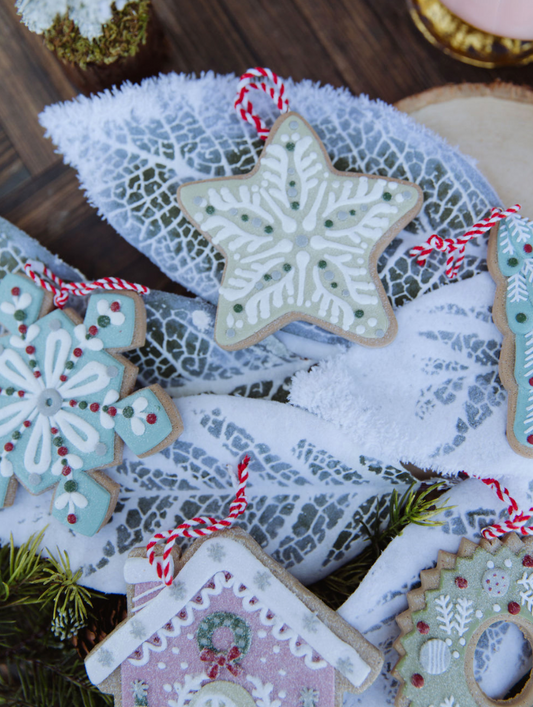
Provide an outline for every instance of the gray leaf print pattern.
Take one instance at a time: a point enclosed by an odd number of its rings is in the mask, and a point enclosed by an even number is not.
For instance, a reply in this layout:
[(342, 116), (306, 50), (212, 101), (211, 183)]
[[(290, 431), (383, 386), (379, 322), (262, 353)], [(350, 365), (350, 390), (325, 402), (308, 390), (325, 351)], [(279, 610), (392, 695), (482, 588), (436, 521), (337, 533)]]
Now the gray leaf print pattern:
[[(498, 373), (498, 367), (501, 343), (496, 331), (494, 338), (483, 339), (475, 333), (466, 333), (458, 327), (457, 331), (446, 329), (435, 331), (420, 331), (418, 334), (421, 339), (430, 339), (443, 344), (443, 352), (448, 358), (429, 358), (425, 361), (424, 372), (432, 381), (420, 394), (416, 408), (417, 417), (422, 419), (438, 405), (453, 405), (459, 397), (462, 402), (462, 411), (456, 422), (456, 435), (435, 450), (435, 456), (452, 452), (464, 442), (469, 431), (478, 427), (491, 415), (493, 409), (506, 403), (506, 397)], [(491, 321), (490, 311), (485, 308), (474, 312), (468, 312), (454, 304), (435, 308), (434, 314), (451, 314), (460, 318), (468, 316), (475, 320), (487, 323)], [(479, 371), (473, 380), (468, 374), (473, 366)]]
[[(97, 548), (85, 566), (86, 580), (98, 587), (98, 578), (91, 575), (114, 563), (120, 567), (131, 548), (145, 543), (157, 531), (172, 528), (195, 516), (225, 517), (235, 491), (226, 463), (234, 464), (245, 452), (251, 455), (247, 510), (238, 523), (273, 557), (303, 581), (310, 582), (329, 573), (359, 552), (366, 541), (361, 531), (361, 522), (373, 516), (380, 498), (388, 496), (395, 487), (400, 493), (413, 479), (400, 465), (387, 464), (351, 453), (349, 464), (333, 452), (342, 437), (312, 416), (288, 406), (264, 401), (239, 400), (226, 396), (197, 396), (180, 398), (180, 411), (185, 421), (185, 433), (171, 447), (141, 461), (126, 451), (123, 463), (110, 473), (121, 485), (120, 499), (106, 533), (108, 540), (103, 557)], [(327, 437), (331, 445), (319, 446)]]
[(144, 298), (147, 314), (147, 340), (145, 346), (125, 355), (139, 367), (138, 383), (144, 385), (160, 383), (171, 396), (182, 396), (208, 392), (269, 399), (285, 402), (288, 396), (288, 381), (297, 370), (310, 367), (311, 363), (288, 351), (280, 341), (272, 336), (255, 345), (241, 351), (229, 352), (218, 347), (214, 341), (214, 326), (216, 307), (203, 301), (157, 291), (153, 291)]
[[(124, 87), (116, 96), (102, 95), (47, 107), (39, 119), (65, 158), (66, 162), (76, 168), (91, 201), (120, 234), (153, 260), (167, 275), (211, 303), (216, 303), (223, 269), (222, 256), (184, 219), (175, 200), (178, 185), (190, 180), (247, 173), (255, 164), (263, 144), (254, 131), (237, 118), (232, 106), (236, 83), (234, 76), (216, 77), (210, 72), (198, 80), (172, 74), (147, 82), (142, 86)], [(445, 254), (433, 254), (423, 270), (407, 254), (409, 249), (435, 231), (444, 236), (459, 235), (500, 200), (472, 163), (440, 139), (385, 103), (352, 96), (346, 91), (314, 85), (307, 81), (295, 85), (291, 80), (286, 82), (292, 108), (302, 114), (316, 130), (336, 168), (391, 176), (416, 182), (424, 190), (425, 202), (420, 216), (391, 243), (379, 262), (383, 284), (395, 307), (449, 282), (444, 273)], [(486, 269), (486, 243), (471, 241), (460, 275), (462, 279)], [(297, 322), (289, 325), (287, 331), (331, 343), (335, 338), (311, 325)], [(275, 108), (259, 97), (260, 112), (271, 122), (276, 118)], [(130, 108), (135, 101), (143, 102), (142, 114)]]

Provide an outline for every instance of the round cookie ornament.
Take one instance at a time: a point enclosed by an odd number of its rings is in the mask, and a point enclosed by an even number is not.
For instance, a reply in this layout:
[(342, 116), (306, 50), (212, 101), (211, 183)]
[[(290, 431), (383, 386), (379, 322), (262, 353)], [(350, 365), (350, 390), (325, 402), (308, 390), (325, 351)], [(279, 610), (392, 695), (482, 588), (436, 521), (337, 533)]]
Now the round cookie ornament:
[[(157, 384), (132, 393), (138, 369), (117, 353), (144, 345), (146, 325), (145, 309), (140, 295), (129, 291), (98, 292), (90, 296), (84, 321), (72, 310), (53, 309), (52, 295), (23, 275), (7, 274), (0, 283), (0, 324), (9, 332), (0, 341), (0, 508), (13, 504), (18, 483), (35, 496), (55, 487), (51, 513), (56, 519), (82, 535), (93, 536), (108, 520), (116, 505), (119, 487), (98, 469), (121, 463), (123, 441), (140, 457), (155, 453), (172, 442), (182, 431), (181, 419), (171, 399)], [(63, 290), (58, 296), (67, 299)]]
[[(397, 332), (396, 318), (377, 274), (377, 260), (396, 234), (415, 217), (422, 205), (423, 196), (419, 186), (397, 179), (338, 171), (333, 166), (320, 139), (310, 125), (297, 113), (289, 112), (282, 81), (268, 69), (252, 69), (241, 77), (235, 105), (242, 117), (252, 123), (267, 142), (255, 168), (248, 174), (187, 183), (179, 187), (177, 199), (183, 212), (192, 223), (225, 257), (226, 263), (220, 290), (214, 338), (223, 349), (234, 350), (248, 347), (295, 320), (307, 321), (352, 341), (370, 347), (380, 347), (392, 342)], [(269, 131), (253, 112), (253, 105), (245, 96), (250, 87), (265, 91), (276, 103), (282, 114)], [(273, 82), (275, 88), (266, 88), (265, 79)], [(263, 83), (255, 83), (256, 77), (263, 78)]]
[[(482, 541), (478, 544), (462, 539), (457, 555), (440, 551), (436, 569), (421, 571), (421, 587), (408, 593), (409, 609), (396, 618), (402, 633), (394, 645), (401, 657), (394, 670), (394, 675), (402, 682), (396, 700), (397, 707), (428, 707), (488, 707), (495, 702), (484, 694), (474, 678), (474, 655), (477, 643), (486, 629), (494, 623), (503, 621), (514, 623), (533, 645), (533, 537), (522, 539), (512, 532), (502, 540)], [(533, 681), (530, 681), (511, 704), (526, 707), (531, 704), (533, 697)]]

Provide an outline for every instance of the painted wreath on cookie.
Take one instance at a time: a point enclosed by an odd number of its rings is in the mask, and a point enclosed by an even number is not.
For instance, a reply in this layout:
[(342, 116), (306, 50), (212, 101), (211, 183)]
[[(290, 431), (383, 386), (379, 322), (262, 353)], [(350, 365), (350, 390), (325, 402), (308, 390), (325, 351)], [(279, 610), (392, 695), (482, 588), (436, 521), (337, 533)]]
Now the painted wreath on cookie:
[[(233, 675), (238, 676), (242, 670), (240, 661), (249, 650), (251, 642), (251, 630), (245, 620), (233, 613), (224, 611), (217, 611), (202, 620), (198, 626), (196, 639), (200, 650), (200, 659), (207, 664), (206, 673), (210, 679), (215, 679), (224, 667)], [(233, 633), (233, 642), (228, 650), (217, 649), (214, 644), (214, 635), (217, 629), (228, 628)]]
[[(515, 534), (509, 534), (503, 542), (482, 540), (479, 546), (463, 538), (457, 555), (440, 551), (436, 569), (421, 572), (421, 588), (408, 593), (409, 610), (396, 618), (403, 634), (394, 644), (401, 657), (393, 673), (402, 683), (396, 701), (397, 707), (406, 707), (411, 704), (415, 707), (476, 707), (495, 704), (480, 689), (473, 675), (474, 653), (478, 640), (486, 629), (495, 622), (504, 621), (516, 624), (529, 641), (533, 642), (533, 537), (522, 540)], [(533, 687), (529, 684), (525, 689), (533, 694)]]
[(157, 385), (131, 393), (138, 369), (116, 353), (143, 345), (145, 334), (145, 308), (140, 296), (130, 292), (104, 292), (91, 295), (83, 322), (74, 311), (52, 310), (52, 296), (25, 276), (9, 274), (0, 283), (0, 324), (10, 333), (2, 338), (0, 348), (0, 508), (13, 503), (18, 482), (35, 495), (57, 486), (51, 510), (53, 516), (83, 535), (93, 535), (108, 519), (116, 504), (119, 486), (95, 469), (120, 463), (123, 440), (137, 456), (146, 456), (170, 444), (182, 431), (181, 420), (170, 398)]

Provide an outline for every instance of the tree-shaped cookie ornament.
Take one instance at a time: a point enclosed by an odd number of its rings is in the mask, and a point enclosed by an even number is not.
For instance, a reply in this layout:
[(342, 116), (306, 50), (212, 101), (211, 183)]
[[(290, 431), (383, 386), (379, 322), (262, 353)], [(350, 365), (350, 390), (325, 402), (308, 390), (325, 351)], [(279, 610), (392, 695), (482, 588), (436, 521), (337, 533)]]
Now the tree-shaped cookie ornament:
[[(401, 657), (393, 673), (402, 682), (396, 700), (397, 707), (429, 707), (488, 707), (496, 703), (482, 692), (474, 677), (474, 655), (477, 644), (484, 631), (494, 623), (503, 621), (515, 624), (529, 641), (533, 644), (533, 537), (522, 539), (512, 532), (502, 540), (482, 541), (478, 544), (462, 539), (457, 555), (440, 551), (436, 569), (421, 571), (421, 587), (407, 594), (409, 609), (396, 618), (403, 633), (394, 645)], [(527, 707), (533, 703), (533, 681), (529, 681), (520, 694), (511, 700), (514, 706)]]
[(499, 365), (500, 378), (508, 393), (507, 439), (514, 451), (526, 457), (533, 457), (533, 225), (528, 218), (512, 215), (493, 227), (489, 241), (488, 263), (490, 272), (497, 285), (493, 311), (494, 321), (504, 336)]
[[(384, 346), (392, 341), (397, 331), (396, 320), (377, 273), (378, 258), (397, 233), (416, 216), (422, 205), (422, 192), (416, 185), (391, 178), (338, 171), (333, 167), (321, 141), (308, 123), (295, 112), (282, 114), (269, 132), (252, 112), (254, 106), (248, 101), (240, 114), (257, 127), (261, 137), (268, 137), (258, 163), (249, 174), (187, 183), (178, 189), (178, 202), (184, 213), (200, 232), (218, 248), (226, 260), (220, 291), (214, 339), (223, 349), (234, 350), (250, 346), (294, 320), (311, 322), (338, 335), (367, 346)], [(282, 113), (288, 108), (283, 86), (276, 75), (265, 69), (255, 69), (244, 74), (239, 85), (236, 107), (244, 105), (244, 97), (249, 87), (262, 89), (275, 100)], [(258, 75), (275, 82), (275, 90), (253, 82)]]
[(139, 294), (125, 291), (99, 292), (90, 296), (84, 321), (72, 310), (53, 309), (52, 295), (23, 275), (7, 274), (0, 284), (0, 323), (9, 333), (2, 337), (0, 348), (0, 509), (13, 503), (18, 482), (34, 495), (56, 487), (51, 510), (53, 516), (80, 534), (92, 536), (109, 518), (116, 504), (119, 487), (98, 469), (120, 463), (123, 441), (140, 457), (155, 453), (172, 442), (182, 431), (181, 419), (170, 398), (157, 384), (131, 394), (138, 369), (117, 353), (143, 345), (145, 336), (145, 307)]

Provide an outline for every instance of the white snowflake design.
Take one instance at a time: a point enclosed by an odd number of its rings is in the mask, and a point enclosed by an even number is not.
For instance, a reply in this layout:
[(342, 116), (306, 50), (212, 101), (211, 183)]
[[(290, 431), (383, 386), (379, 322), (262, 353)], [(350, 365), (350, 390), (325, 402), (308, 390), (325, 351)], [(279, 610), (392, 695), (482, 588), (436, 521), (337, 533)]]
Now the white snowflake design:
[(261, 591), (265, 591), (270, 586), (271, 582), (271, 577), (270, 572), (266, 571), (261, 571), (263, 572), (258, 571), (254, 576), (253, 580), (255, 584)]
[(320, 624), (320, 620), (318, 618), (315, 614), (306, 614), (304, 617), (302, 622), (305, 629), (313, 633), (316, 633)]
[(170, 596), (177, 601), (181, 600), (185, 597), (186, 593), (186, 588), (184, 582), (180, 580), (175, 580), (171, 586), (168, 591)]
[(216, 562), (220, 562), (226, 557), (226, 553), (223, 547), (218, 543), (211, 543), (208, 548), (207, 552), (212, 561)]
[[(166, 394), (152, 391), (120, 400), (125, 374), (129, 374), (128, 364), (107, 352), (100, 333), (113, 326), (112, 316), (121, 315), (121, 324), (126, 320), (121, 306), (132, 307), (132, 299), (118, 294), (110, 300), (106, 296), (92, 295), (84, 324), (78, 324), (59, 309), (39, 318), (45, 302), (44, 292), (27, 278), (9, 274), (2, 280), (0, 302), (0, 323), (12, 333), (3, 338), (4, 345), (0, 347), (0, 502), (5, 501), (7, 485), (19, 479), (31, 492), (38, 493), (57, 485), (52, 514), (65, 523), (76, 527), (79, 533), (91, 535), (98, 530), (112, 501), (111, 492), (83, 472), (118, 461), (120, 450), (115, 451), (115, 435), (119, 434), (133, 445), (129, 432), (138, 437), (143, 434), (147, 425), (166, 425), (168, 418), (162, 405), (155, 405)], [(131, 349), (132, 329), (123, 334), (118, 332), (117, 346)], [(102, 300), (111, 314), (100, 314)], [(138, 453), (150, 453), (140, 441)], [(105, 334), (106, 341), (113, 341), (113, 335)]]
[(318, 703), (319, 695), (319, 691), (313, 688), (306, 687), (300, 689), (300, 699), (299, 704), (303, 707), (317, 707)]
[(385, 178), (337, 172), (332, 167), (315, 133), (299, 115), (287, 114), (278, 120), (257, 166), (250, 175), (186, 184), (179, 189), (179, 200), (184, 212), (227, 258), (227, 266), (220, 290), (215, 339), (223, 348), (244, 348), (259, 330), (265, 336), (292, 318), (317, 321), (322, 327), (355, 341), (379, 347), (395, 334), (394, 316), (376, 272), (377, 257), (403, 225), (416, 215), (421, 203), (421, 196), (414, 185)]

